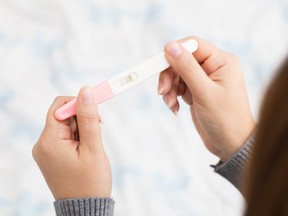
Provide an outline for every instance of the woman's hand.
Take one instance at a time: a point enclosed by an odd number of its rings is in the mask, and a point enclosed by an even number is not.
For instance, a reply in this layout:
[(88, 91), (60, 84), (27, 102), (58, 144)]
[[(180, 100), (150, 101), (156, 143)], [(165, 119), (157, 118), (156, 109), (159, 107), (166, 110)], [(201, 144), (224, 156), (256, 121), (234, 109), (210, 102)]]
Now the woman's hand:
[(100, 119), (97, 110), (92, 93), (91, 88), (87, 87), (81, 89), (77, 101), (76, 109), (77, 121), (75, 117), (62, 121), (55, 120), (54, 114), (57, 108), (68, 102), (73, 97), (58, 97), (52, 105), (48, 113), (45, 127), (38, 141), (33, 149), (33, 156), (43, 174), (48, 185), (56, 200), (63, 199), (85, 197), (110, 197), (111, 193), (112, 181), (110, 164), (104, 149), (101, 138), (101, 133), (99, 123)]
[[(241, 66), (238, 58), (231, 54), (223, 51), (211, 44), (199, 38), (190, 37), (177, 42), (171, 42), (165, 45), (166, 56), (171, 66), (171, 67), (160, 74), (158, 90), (159, 94), (162, 95), (165, 102), (174, 113), (178, 112), (179, 108), (178, 96), (182, 96), (183, 100), (189, 105), (194, 123), (204, 143), (209, 151), (216, 155), (223, 161), (225, 161), (238, 151), (255, 128), (255, 124), (250, 109)], [(193, 39), (197, 41), (199, 46), (198, 50), (192, 54), (183, 48), (180, 44), (188, 39)]]

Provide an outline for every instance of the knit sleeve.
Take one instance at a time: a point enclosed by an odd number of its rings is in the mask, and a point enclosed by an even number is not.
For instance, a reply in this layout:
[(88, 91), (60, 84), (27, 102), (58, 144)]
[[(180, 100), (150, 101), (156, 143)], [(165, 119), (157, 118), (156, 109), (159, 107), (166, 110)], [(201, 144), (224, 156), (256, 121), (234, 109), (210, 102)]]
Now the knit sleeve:
[(250, 163), (252, 151), (253, 150), (254, 140), (255, 133), (252, 133), (252, 134), (240, 150), (236, 153), (228, 160), (224, 163), (220, 161), (216, 166), (213, 166), (215, 172), (222, 176), (235, 186), (242, 194), (243, 192), (243, 177), (246, 173), (248, 168), (248, 164)]
[(55, 210), (56, 212), (56, 216), (72, 216), (70, 215), (77, 216), (113, 216), (114, 204), (114, 200), (110, 198), (74, 198), (76, 199), (72, 199), (56, 200), (54, 203)]

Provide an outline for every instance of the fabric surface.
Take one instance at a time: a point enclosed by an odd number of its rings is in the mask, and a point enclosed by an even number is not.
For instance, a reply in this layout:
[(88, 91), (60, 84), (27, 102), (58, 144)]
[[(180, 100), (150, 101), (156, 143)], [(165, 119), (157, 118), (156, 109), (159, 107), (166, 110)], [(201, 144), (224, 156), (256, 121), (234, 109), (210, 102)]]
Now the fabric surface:
[(249, 164), (251, 160), (251, 154), (252, 156), (255, 140), (255, 134), (253, 133), (238, 152), (237, 152), (228, 160), (224, 162), (220, 161), (216, 166), (211, 166), (214, 167), (215, 172), (222, 176), (226, 179), (232, 184), (243, 194), (243, 193), (245, 189), (245, 183), (244, 178), (248, 171)]
[[(72, 215), (81, 215), (85, 216), (100, 215), (113, 216), (114, 202), (112, 198), (75, 198), (73, 199), (56, 200), (54, 203), (55, 210), (57, 216)], [(232, 156), (228, 161), (224, 162), (220, 161), (216, 166), (212, 166), (217, 173), (226, 179), (231, 183), (243, 194), (243, 176), (247, 173), (248, 165), (251, 160), (251, 155), (253, 150), (254, 140), (254, 133), (253, 136), (250, 136), (241, 149)]]
[(73, 215), (78, 216), (113, 216), (113, 210), (114, 202), (112, 199), (108, 198), (80, 198), (76, 199), (72, 199), (58, 200), (54, 202), (55, 211), (57, 216), (69, 216)]
[[(242, 0), (229, 1), (187, 0), (123, 0), (119, 1), (75, 0), (71, 1), (59, 0), (0, 0), (0, 176), (0, 215), (11, 216), (54, 215), (53, 198), (38, 168), (32, 158), (31, 151), (33, 145), (37, 140), (45, 123), (46, 112), (57, 95), (76, 95), (83, 85), (95, 85), (159, 53), (167, 41), (179, 39), (191, 35), (197, 35), (214, 43), (219, 47), (241, 57), (253, 113), (257, 119), (259, 104), (267, 84), (281, 60), (287, 52), (288, 39), (288, 0), (258, 0), (254, 1)], [(113, 172), (113, 198), (116, 202), (114, 211), (117, 216), (135, 215), (140, 216), (178, 215), (183, 216), (198, 215), (233, 216), (241, 215), (243, 202), (241, 195), (230, 183), (215, 174), (209, 165), (217, 163), (218, 159), (210, 154), (203, 145), (191, 121), (189, 110), (182, 102), (179, 114), (176, 118), (164, 104), (161, 97), (157, 96), (157, 76), (98, 106), (104, 122), (102, 128), (104, 145), (111, 160)]]

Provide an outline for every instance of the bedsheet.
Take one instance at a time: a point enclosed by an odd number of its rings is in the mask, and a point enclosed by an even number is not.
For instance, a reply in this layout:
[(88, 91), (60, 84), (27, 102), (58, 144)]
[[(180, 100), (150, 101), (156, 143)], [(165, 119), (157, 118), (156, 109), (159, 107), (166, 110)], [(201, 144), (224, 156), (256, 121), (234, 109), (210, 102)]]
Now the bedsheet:
[[(38, 138), (44, 125), (46, 113), (54, 98), (59, 95), (76, 95), (81, 86), (88, 85), (95, 85), (126, 69), (160, 52), (167, 41), (193, 35), (207, 39), (223, 49), (240, 56), (243, 67), (253, 113), (256, 119), (263, 92), (277, 67), (287, 52), (288, 24), (288, 4), (286, 0), (236, 0), (232, 1), (222, 0), (180, 0), (176, 1), (170, 0), (37, 0), (0, 0), (0, 192), (0, 215), (11, 216), (54, 215), (53, 199), (38, 168), (32, 158), (31, 149)], [(102, 128), (104, 144), (111, 161), (113, 172), (113, 197), (116, 201), (115, 216), (133, 215), (142, 216), (176, 215), (183, 216), (205, 215), (234, 216), (241, 215), (243, 207), (243, 199), (236, 189), (213, 171), (209, 165), (217, 163), (218, 159), (209, 153), (203, 145), (192, 124), (188, 108), (181, 101), (181, 109), (178, 116), (174, 116), (165, 106), (161, 97), (157, 96), (157, 76), (140, 85), (100, 105), (99, 111), (104, 121)]]

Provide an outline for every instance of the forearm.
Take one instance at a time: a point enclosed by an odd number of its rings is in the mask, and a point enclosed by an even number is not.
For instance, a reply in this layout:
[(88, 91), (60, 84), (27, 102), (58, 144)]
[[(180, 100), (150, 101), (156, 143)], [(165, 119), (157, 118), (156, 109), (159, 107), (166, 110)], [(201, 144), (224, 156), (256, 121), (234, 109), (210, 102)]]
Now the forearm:
[(246, 173), (247, 173), (248, 165), (249, 165), (254, 144), (254, 134), (256, 133), (252, 133), (252, 134), (240, 150), (231, 157), (230, 159), (223, 163), (220, 161), (215, 167), (214, 165), (215, 171), (215, 172), (222, 176), (230, 182), (242, 193), (243, 193), (243, 179)]
[(70, 215), (79, 216), (113, 216), (114, 206), (114, 200), (111, 198), (77, 198), (73, 199), (57, 200), (54, 203), (55, 211), (57, 216), (72, 216)]

